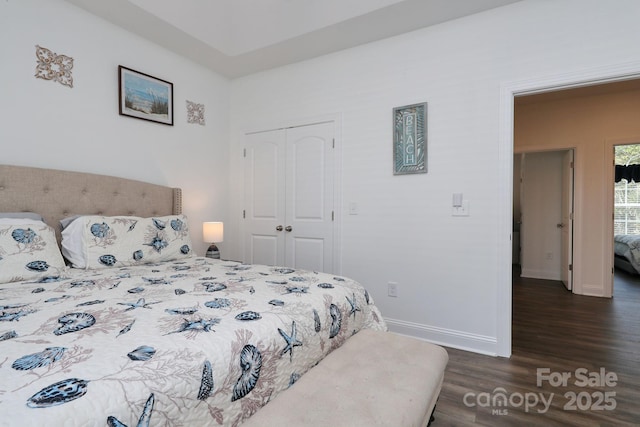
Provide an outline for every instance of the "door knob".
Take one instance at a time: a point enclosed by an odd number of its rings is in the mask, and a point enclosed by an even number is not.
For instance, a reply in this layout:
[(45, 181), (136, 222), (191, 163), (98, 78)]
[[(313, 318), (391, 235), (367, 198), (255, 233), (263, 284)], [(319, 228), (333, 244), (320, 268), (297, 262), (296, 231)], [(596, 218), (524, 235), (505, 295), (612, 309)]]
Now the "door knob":
[(563, 228), (564, 226), (564, 224), (562, 223), (560, 223), (556, 225), (558, 229), (559, 228)]
[(292, 227), (291, 226), (288, 226), (284, 229), (288, 232), (291, 232), (292, 231)]
[(283, 230), (283, 226), (282, 225), (278, 225), (276, 228), (277, 231), (281, 231)]

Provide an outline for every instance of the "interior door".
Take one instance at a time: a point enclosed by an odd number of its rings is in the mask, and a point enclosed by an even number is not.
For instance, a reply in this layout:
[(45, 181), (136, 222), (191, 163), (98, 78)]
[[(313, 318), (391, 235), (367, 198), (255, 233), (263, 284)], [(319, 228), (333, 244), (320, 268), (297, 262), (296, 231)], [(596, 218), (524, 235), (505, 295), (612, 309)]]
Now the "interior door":
[(245, 135), (245, 207), (244, 211), (245, 223), (245, 262), (254, 264), (279, 265), (284, 265), (285, 255), (284, 236), (283, 231), (286, 205), (285, 188), (286, 137), (284, 130), (276, 130)]
[(323, 123), (286, 129), (287, 149), (286, 199), (287, 201), (285, 227), (285, 262), (287, 266), (316, 271), (333, 272), (333, 231), (334, 167), (333, 144), (334, 126), (333, 122)]
[(573, 239), (573, 204), (574, 196), (573, 192), (574, 184), (573, 164), (574, 150), (569, 150), (563, 155), (562, 184), (562, 223), (557, 225), (561, 228), (562, 251), (561, 258), (562, 271), (561, 274), (561, 279), (563, 283), (568, 290), (572, 290)]
[(334, 163), (333, 146), (334, 122), (323, 123), (256, 133), (246, 135), (245, 170), (245, 262), (292, 267), (333, 273), (334, 220)]

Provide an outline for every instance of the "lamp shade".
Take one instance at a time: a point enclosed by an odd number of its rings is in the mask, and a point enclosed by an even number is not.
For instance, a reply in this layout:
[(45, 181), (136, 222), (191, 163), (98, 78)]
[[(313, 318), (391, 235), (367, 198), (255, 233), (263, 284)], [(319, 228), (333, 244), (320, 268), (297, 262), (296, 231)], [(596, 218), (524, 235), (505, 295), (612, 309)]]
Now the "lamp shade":
[(223, 242), (224, 230), (223, 222), (203, 222), (203, 241), (213, 243), (218, 243)]

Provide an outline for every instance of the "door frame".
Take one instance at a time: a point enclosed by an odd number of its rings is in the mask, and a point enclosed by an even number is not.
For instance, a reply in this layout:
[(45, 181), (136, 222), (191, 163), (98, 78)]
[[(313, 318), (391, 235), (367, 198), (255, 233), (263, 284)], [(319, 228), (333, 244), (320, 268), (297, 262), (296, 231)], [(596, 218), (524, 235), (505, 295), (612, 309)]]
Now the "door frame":
[(562, 281), (567, 290), (573, 292), (573, 253), (575, 198), (575, 149), (565, 150), (563, 155), (562, 176), (562, 216), (560, 225), (561, 229), (561, 255)]
[[(513, 194), (514, 114), (514, 96), (539, 93), (590, 85), (640, 78), (640, 61), (630, 63), (616, 64), (608, 66), (579, 70), (567, 73), (540, 76), (528, 79), (507, 81), (500, 84), (499, 135), (498, 150), (498, 198), (499, 202), (497, 236), (498, 243), (497, 304), (498, 308), (496, 323), (496, 352), (498, 356), (509, 357), (511, 353), (512, 341), (512, 270), (511, 266), (512, 246), (511, 242)], [(574, 236), (574, 267), (576, 256), (575, 250), (579, 245)], [(574, 268), (574, 288), (579, 279)], [(613, 267), (613, 259), (605, 260)], [(579, 226), (576, 220), (575, 227)], [(576, 158), (580, 158), (576, 152)]]
[[(271, 122), (250, 124), (240, 133), (243, 139), (240, 149), (241, 153), (245, 147), (244, 138), (248, 134), (305, 126), (330, 122), (334, 122), (334, 132), (335, 146), (333, 151), (334, 161), (334, 183), (333, 202), (334, 210), (333, 233), (333, 249), (332, 247), (333, 258), (334, 274), (338, 275), (342, 275), (341, 237), (342, 225), (342, 115), (336, 113), (303, 118), (294, 118)], [(244, 256), (246, 247), (245, 245), (246, 226), (241, 214), (240, 219), (239, 231), (241, 236), (240, 253)], [(245, 174), (243, 172), (242, 177), (242, 200), (244, 205), (244, 197), (246, 190)], [(243, 157), (242, 153), (239, 157)]]

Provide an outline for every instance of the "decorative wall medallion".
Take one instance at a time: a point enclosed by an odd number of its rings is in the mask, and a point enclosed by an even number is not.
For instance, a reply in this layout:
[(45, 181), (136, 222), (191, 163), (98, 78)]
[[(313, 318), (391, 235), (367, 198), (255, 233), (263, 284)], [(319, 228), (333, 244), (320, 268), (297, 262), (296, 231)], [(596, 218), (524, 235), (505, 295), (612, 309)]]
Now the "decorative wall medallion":
[(71, 74), (74, 58), (64, 55), (58, 55), (50, 50), (37, 45), (36, 46), (37, 65), (36, 68), (35, 77), (47, 80), (53, 80), (58, 82), (71, 88), (73, 87), (73, 79)]
[(205, 107), (204, 104), (199, 104), (186, 100), (187, 108), (188, 118), (187, 116), (188, 123), (194, 123), (196, 124), (205, 125), (204, 110)]

